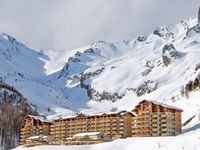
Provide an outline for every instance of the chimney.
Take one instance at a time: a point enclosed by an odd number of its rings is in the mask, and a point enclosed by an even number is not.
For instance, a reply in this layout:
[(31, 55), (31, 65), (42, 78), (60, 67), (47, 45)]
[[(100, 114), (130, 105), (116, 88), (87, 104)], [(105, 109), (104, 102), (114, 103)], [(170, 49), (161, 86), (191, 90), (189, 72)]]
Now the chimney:
[(200, 23), (200, 8), (199, 6), (198, 17), (198, 23)]

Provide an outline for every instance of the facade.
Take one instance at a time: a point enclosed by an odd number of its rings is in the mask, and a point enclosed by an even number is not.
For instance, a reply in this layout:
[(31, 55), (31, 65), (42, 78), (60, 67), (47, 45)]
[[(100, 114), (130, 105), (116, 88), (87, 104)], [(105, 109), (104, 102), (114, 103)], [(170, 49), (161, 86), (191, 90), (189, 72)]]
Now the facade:
[(151, 136), (173, 136), (181, 134), (181, 114), (182, 110), (165, 104), (153, 101), (147, 100), (143, 100), (130, 112), (125, 111), (104, 113), (100, 114), (96, 114), (88, 115), (82, 113), (75, 116), (70, 116), (63, 118), (59, 118), (55, 119), (51, 122), (47, 121), (44, 117), (32, 116), (28, 116), (24, 118), (21, 124), (21, 129), (20, 144), (23, 145), (30, 146), (46, 144), (63, 144), (70, 145), (93, 144), (108, 141), (120, 138), (132, 137)]
[(181, 134), (181, 114), (182, 110), (177, 108), (160, 103), (154, 101), (144, 100), (143, 99), (133, 110), (137, 115), (138, 116), (131, 118), (133, 119), (132, 132), (132, 136), (171, 136)]
[(80, 115), (64, 118), (60, 118), (53, 121), (53, 125), (51, 127), (51, 131), (52, 143), (50, 144), (58, 144), (65, 143), (66, 139), (72, 137), (76, 134), (81, 133), (96, 132), (100, 132), (105, 135), (104, 136), (105, 138), (112, 139), (126, 137), (131, 137), (131, 130), (133, 113), (128, 112), (124, 111), (122, 111), (117, 113), (115, 112), (111, 113), (95, 114), (91, 115), (79, 114)]
[(48, 143), (48, 136), (32, 136), (28, 138), (27, 137), (25, 145), (28, 147), (39, 145), (47, 145)]
[[(22, 120), (21, 125), (20, 142), (20, 145), (24, 145), (26, 144), (26, 140), (28, 140), (28, 138), (36, 136), (49, 136), (50, 134), (50, 127), (52, 123), (49, 121), (44, 118), (46, 117), (41, 116), (37, 116), (29, 115), (27, 116)], [(30, 142), (30, 139), (29, 140)]]
[(72, 139), (79, 140), (86, 139), (89, 140), (87, 139), (92, 140), (98, 140), (103, 139), (103, 134), (100, 132), (87, 132), (85, 133), (79, 133), (74, 135)]
[(95, 144), (103, 142), (105, 142), (105, 140), (104, 135), (100, 132), (85, 132), (83, 133), (79, 133), (74, 135), (73, 137), (69, 138), (66, 139), (64, 144), (67, 145), (76, 145)]

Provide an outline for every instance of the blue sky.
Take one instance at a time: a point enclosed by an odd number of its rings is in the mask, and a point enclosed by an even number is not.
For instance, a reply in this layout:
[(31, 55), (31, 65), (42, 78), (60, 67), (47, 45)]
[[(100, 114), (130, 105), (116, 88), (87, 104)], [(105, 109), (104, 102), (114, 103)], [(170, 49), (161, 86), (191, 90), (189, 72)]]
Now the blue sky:
[(120, 41), (130, 39), (136, 37), (141, 34), (146, 34), (150, 33), (158, 26), (169, 24), (173, 24), (181, 20), (189, 18), (195, 18), (197, 14), (198, 8), (200, 5), (200, 1), (196, 0), (0, 0), (0, 32), (8, 33), (16, 38), (23, 43), (32, 48), (39, 49), (69, 50), (78, 48), (100, 40), (111, 41)]

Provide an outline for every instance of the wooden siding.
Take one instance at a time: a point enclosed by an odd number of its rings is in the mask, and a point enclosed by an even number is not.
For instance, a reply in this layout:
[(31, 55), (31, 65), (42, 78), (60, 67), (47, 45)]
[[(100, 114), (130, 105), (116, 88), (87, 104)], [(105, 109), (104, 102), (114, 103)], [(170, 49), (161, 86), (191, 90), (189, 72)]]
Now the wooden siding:
[(137, 105), (133, 111), (137, 113), (137, 116), (132, 118), (132, 136), (170, 136), (177, 135), (181, 133), (181, 110), (174, 109), (172, 108), (168, 108), (161, 105), (155, 104), (153, 102), (143, 100), (145, 101), (143, 101)]
[(63, 119), (64, 118), (60, 118), (56, 120), (55, 119), (51, 127), (51, 133), (50, 133), (53, 138), (51, 143), (64, 143), (66, 138), (72, 137), (73, 136), (78, 133), (93, 132), (102, 132), (106, 139), (107, 138), (112, 139), (131, 136), (130, 131), (132, 122), (132, 114), (128, 112), (121, 112), (123, 113), (119, 113), (96, 115), (88, 116), (83, 114), (76, 117)]
[(50, 127), (51, 123), (46, 122), (42, 122), (41, 120), (33, 118), (33, 117), (28, 116), (24, 118), (21, 123), (20, 141), (20, 145), (24, 145), (26, 144), (26, 140), (30, 137), (35, 136), (46, 136), (50, 135)]
[[(182, 110), (166, 105), (151, 101), (143, 100), (130, 112), (125, 111), (92, 115), (79, 114), (79, 115), (73, 117), (63, 118), (59, 118), (52, 121), (54, 122), (44, 122), (44, 120), (37, 119), (37, 117), (28, 116), (24, 118), (21, 124), (20, 144), (23, 145), (30, 146), (46, 144), (63, 144), (70, 145), (89, 144), (93, 144), (109, 140), (113, 140), (119, 138), (124, 138), (134, 136), (140, 137), (143, 136), (169, 136), (181, 134), (181, 114)], [(78, 141), (71, 139), (75, 134), (80, 133), (85, 133), (87, 132), (101, 132), (104, 136), (104, 140), (88, 140)], [(31, 140), (31, 136), (39, 136), (38, 140)], [(43, 136), (48, 136), (44, 141), (42, 138)]]

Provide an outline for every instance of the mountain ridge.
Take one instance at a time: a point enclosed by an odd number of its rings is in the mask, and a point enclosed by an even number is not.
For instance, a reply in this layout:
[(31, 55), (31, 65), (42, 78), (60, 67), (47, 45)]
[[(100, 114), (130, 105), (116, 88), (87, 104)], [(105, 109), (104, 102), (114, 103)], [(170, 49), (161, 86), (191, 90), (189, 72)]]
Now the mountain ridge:
[[(178, 101), (182, 98), (180, 94), (181, 87), (187, 84), (188, 80), (194, 80), (199, 71), (195, 71), (195, 66), (199, 63), (198, 58), (199, 54), (197, 49), (199, 48), (198, 33), (199, 29), (197, 23), (197, 19), (188, 19), (173, 25), (169, 25), (156, 28), (150, 35), (142, 35), (130, 40), (115, 43), (103, 41), (91, 44), (88, 46), (70, 51), (52, 51), (32, 50), (20, 43), (10, 36), (5, 34), (0, 34), (0, 45), (1, 53), (0, 57), (2, 60), (0, 74), (5, 81), (14, 86), (27, 98), (29, 102), (38, 106), (38, 110), (42, 113), (47, 113), (48, 108), (53, 111), (58, 107), (63, 107), (67, 109), (71, 109), (77, 111), (88, 112), (101, 111), (108, 111), (114, 107), (121, 109), (129, 109), (125, 103), (129, 103), (132, 106), (136, 102), (144, 98), (155, 99), (171, 103), (172, 96)], [(132, 101), (127, 99), (133, 99)]]

